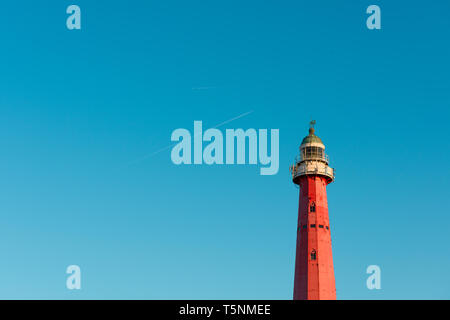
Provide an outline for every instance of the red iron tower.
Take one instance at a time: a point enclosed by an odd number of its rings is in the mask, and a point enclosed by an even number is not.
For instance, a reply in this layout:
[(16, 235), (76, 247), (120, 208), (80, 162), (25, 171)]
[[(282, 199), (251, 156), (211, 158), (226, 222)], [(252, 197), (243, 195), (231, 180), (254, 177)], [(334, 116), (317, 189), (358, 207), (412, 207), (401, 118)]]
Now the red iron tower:
[(290, 169), (292, 174), (293, 182), (300, 187), (299, 197), (298, 220), (296, 254), (294, 288), (294, 300), (336, 300), (335, 280), (332, 256), (332, 249), (327, 199), (326, 186), (334, 180), (334, 169), (328, 166), (329, 161), (325, 151), (325, 147), (321, 140), (314, 132), (315, 121), (311, 121), (311, 126), (309, 130), (309, 135), (304, 138), (300, 146), (300, 154), (296, 159), (294, 164)]

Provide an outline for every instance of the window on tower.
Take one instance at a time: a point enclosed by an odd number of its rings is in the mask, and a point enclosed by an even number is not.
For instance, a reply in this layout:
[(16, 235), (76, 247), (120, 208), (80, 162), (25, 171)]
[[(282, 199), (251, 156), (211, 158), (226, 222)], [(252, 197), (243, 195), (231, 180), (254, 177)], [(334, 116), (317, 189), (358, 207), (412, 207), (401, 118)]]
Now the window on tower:
[(315, 202), (312, 202), (310, 205), (310, 212), (315, 212), (316, 210)]
[(324, 150), (322, 148), (318, 148), (317, 155), (318, 153), (318, 157), (323, 159), (324, 157)]
[(311, 252), (311, 260), (316, 260), (316, 251), (314, 248)]
[(314, 158), (312, 159), (318, 158), (323, 159), (324, 157), (324, 150), (323, 148), (314, 146), (315, 147), (307, 147), (302, 150), (302, 158), (305, 159), (309, 159)]

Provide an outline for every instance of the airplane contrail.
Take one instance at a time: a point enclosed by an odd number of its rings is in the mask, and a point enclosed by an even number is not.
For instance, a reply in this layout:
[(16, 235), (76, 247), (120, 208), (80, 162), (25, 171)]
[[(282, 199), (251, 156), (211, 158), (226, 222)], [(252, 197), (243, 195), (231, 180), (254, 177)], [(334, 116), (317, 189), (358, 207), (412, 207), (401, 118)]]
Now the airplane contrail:
[[(142, 157), (132, 161), (127, 164), (128, 166), (134, 164), (138, 163), (154, 156), (159, 153), (171, 148), (172, 147), (179, 143), (177, 142), (166, 146), (153, 152)], [(231, 122), (248, 115), (254, 112), (255, 111), (251, 110), (232, 118), (218, 124), (211, 128), (218, 128), (226, 124)], [(195, 134), (194, 137), (196, 136)]]

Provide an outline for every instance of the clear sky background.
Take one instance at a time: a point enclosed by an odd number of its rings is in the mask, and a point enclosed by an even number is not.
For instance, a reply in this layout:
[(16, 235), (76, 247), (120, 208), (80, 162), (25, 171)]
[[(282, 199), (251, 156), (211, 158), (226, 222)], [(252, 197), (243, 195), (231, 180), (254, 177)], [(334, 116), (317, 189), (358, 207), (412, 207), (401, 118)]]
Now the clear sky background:
[[(450, 2), (446, 0), (424, 1), (204, 1), (84, 1), (19, 1), (1, 1), (0, 7), (0, 298), (47, 299), (292, 299), (297, 219), (298, 193), (288, 172), (311, 119), (317, 119), (316, 133), (324, 140), (337, 180), (328, 187), (328, 193), (337, 293), (339, 299), (450, 299), (450, 151), (449, 144), (450, 132)], [(175, 128), (193, 129), (193, 120), (202, 120), (205, 129), (249, 111), (254, 112), (220, 128), (275, 128), (280, 130), (280, 172), (275, 176), (260, 176), (258, 165), (232, 166), (175, 166), (170, 159), (170, 150), (144, 157), (170, 144), (170, 135)], [(82, 31), (69, 31), (66, 27), (66, 7), (74, 3), (82, 9)], [(74, 263), (82, 267), (82, 290), (66, 290), (66, 267)], [(366, 29), (366, 7), (377, 3), (382, 9), (382, 30), (373, 31)], [(373, 264), (381, 266), (381, 291), (366, 289), (366, 267)]]

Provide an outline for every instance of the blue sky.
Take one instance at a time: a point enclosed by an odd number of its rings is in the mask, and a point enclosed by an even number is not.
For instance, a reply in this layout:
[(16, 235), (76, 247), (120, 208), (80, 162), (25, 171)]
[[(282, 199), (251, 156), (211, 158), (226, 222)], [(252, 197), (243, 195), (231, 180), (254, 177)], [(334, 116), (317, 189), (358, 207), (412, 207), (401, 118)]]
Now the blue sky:
[[(288, 171), (311, 119), (317, 119), (316, 131), (326, 145), (337, 179), (328, 189), (337, 294), (340, 299), (450, 299), (450, 209), (449, 186), (450, 26), (448, 1), (173, 1), (75, 1), (3, 1), (0, 5), (1, 52), (0, 65), (0, 298), (49, 299), (292, 299), (298, 195)], [(220, 128), (275, 128), (280, 130), (280, 172), (275, 176), (261, 176), (257, 165), (233, 166), (175, 166), (170, 159), (170, 149), (138, 162), (143, 157), (170, 144), (170, 134), (177, 128), (193, 129), (193, 120), (202, 120), (205, 129), (249, 111), (254, 112)], [(65, 9), (73, 2), (82, 8), (82, 31), (67, 31)], [(82, 271), (82, 290), (70, 291), (65, 288), (67, 265), (78, 264)], [(370, 31), (365, 26), (367, 6), (378, 3), (382, 13), (382, 30)], [(366, 267), (372, 264), (380, 265), (382, 275), (380, 291), (366, 289)]]

